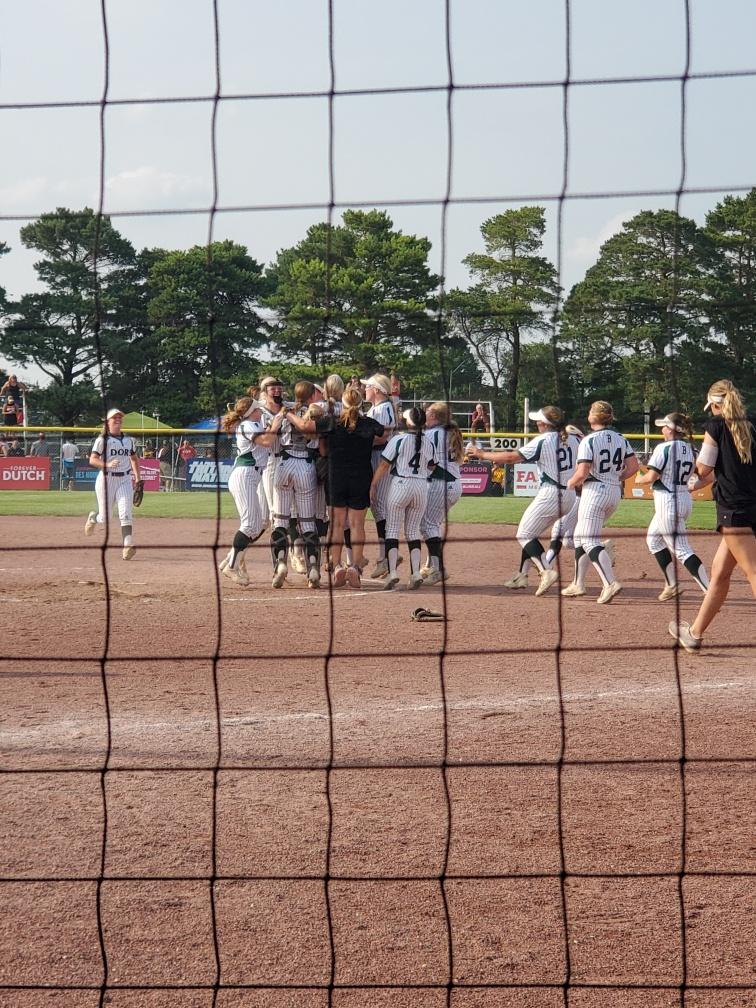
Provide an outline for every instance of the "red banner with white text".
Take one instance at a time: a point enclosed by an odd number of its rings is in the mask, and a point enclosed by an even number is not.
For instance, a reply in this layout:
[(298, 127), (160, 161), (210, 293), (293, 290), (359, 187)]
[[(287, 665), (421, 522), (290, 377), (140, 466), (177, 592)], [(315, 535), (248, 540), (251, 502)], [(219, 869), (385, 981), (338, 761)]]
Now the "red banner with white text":
[(0, 461), (0, 490), (50, 490), (50, 459), (46, 457), (2, 457)]

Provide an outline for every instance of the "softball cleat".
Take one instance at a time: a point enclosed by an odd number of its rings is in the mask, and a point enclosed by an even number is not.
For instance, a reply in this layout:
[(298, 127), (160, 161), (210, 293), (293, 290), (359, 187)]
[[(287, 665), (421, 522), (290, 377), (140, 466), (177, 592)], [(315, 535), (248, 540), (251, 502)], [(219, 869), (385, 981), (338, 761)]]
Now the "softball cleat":
[(573, 582), (565, 588), (561, 590), (561, 595), (565, 597), (573, 597), (584, 596), (586, 593), (584, 588)]
[(355, 566), (350, 566), (346, 571), (346, 582), (349, 587), (355, 589), (361, 588), (360, 570)]
[(376, 565), (370, 575), (370, 579), (379, 579), (384, 578), (389, 574), (388, 561), (384, 559), (377, 562)]
[(136, 549), (132, 544), (128, 546), (124, 546), (122, 552), (122, 556), (124, 560), (129, 560), (135, 555)]
[(519, 572), (503, 584), (503, 587), (514, 590), (517, 589), (523, 589), (528, 587), (528, 574), (525, 572)]
[(333, 586), (336, 588), (344, 587), (347, 582), (347, 572), (345, 568), (339, 565), (334, 572), (333, 577)]
[(393, 590), (399, 582), (399, 577), (397, 573), (389, 574), (382, 580), (382, 590), (387, 591)]
[(538, 587), (535, 592), (535, 596), (541, 596), (546, 593), (551, 586), (558, 580), (558, 571), (551, 569), (547, 569), (541, 573)]
[(96, 526), (96, 516), (95, 512), (90, 512), (86, 520), (84, 528), (84, 532), (86, 536), (91, 536)]
[(422, 575), (418, 572), (410, 575), (407, 585), (409, 590), (415, 590), (423, 586), (424, 583)]
[(429, 573), (423, 577), (423, 584), (431, 586), (440, 583), (446, 579), (447, 575), (440, 570), (431, 569)]
[(282, 587), (287, 576), (288, 570), (286, 563), (281, 561), (277, 564), (272, 581), (272, 588), (279, 589)]
[(683, 590), (677, 583), (673, 585), (667, 585), (659, 595), (658, 598), (659, 601), (666, 601), (681, 595)]
[(306, 562), (304, 556), (294, 552), (290, 556), (291, 566), (296, 573), (303, 574), (307, 574)]
[(617, 581), (615, 581), (604, 587), (597, 600), (597, 604), (609, 604), (617, 594), (622, 590), (622, 585)]
[(312, 589), (319, 589), (321, 577), (320, 570), (316, 567), (312, 567), (307, 575), (308, 587)]

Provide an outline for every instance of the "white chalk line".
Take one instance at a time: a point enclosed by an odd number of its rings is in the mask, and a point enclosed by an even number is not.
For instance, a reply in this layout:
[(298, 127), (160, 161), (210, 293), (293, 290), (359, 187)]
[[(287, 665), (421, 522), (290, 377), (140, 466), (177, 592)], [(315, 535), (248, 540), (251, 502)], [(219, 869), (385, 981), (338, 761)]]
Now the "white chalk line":
[[(114, 732), (141, 734), (151, 732), (214, 728), (215, 719), (211, 717), (180, 716), (175, 719), (140, 717), (121, 718), (112, 714), (111, 722)], [(545, 702), (557, 703), (557, 694), (543, 692), (521, 697), (495, 698), (447, 702), (447, 711), (465, 711), (496, 712), (502, 716), (529, 708), (542, 708)], [(63, 736), (67, 731), (81, 733), (92, 727), (94, 718), (91, 714), (78, 717), (57, 718), (53, 724), (40, 725), (10, 729), (0, 727), (0, 747), (11, 748), (14, 742), (50, 739), (51, 728)], [(242, 716), (221, 716), (221, 727), (255, 726), (304, 722), (326, 722), (329, 716), (321, 711), (310, 710), (295, 712), (254, 711)], [(373, 712), (383, 719), (390, 718), (399, 720), (407, 715), (440, 712), (444, 706), (439, 700), (425, 703), (406, 704), (387, 707), (376, 705), (333, 711), (333, 721), (363, 720)], [(663, 696), (676, 697), (676, 686), (671, 684), (601, 691), (565, 691), (562, 696), (565, 703), (585, 701)], [(694, 683), (683, 686), (683, 695), (733, 689), (741, 693), (756, 685), (756, 676), (744, 679)]]

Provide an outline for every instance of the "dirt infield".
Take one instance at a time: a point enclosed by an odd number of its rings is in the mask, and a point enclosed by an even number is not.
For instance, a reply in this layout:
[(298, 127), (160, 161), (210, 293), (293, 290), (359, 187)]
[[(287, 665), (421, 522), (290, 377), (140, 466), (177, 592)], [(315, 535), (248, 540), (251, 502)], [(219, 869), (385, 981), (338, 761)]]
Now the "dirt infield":
[[(753, 600), (740, 575), (701, 656), (679, 653), (665, 629), (677, 606), (655, 600), (662, 584), (639, 531), (615, 535), (622, 592), (610, 606), (597, 606), (595, 581), (587, 597), (567, 600), (499, 587), (517, 566), (511, 526), (452, 526), (447, 590), (309, 592), (297, 574), (282, 591), (271, 590), (267, 550), (254, 547), (249, 590), (216, 582), (213, 521), (140, 520), (136, 526), (138, 555), (126, 564), (116, 544), (105, 553), (69, 519), (3, 518), (2, 607), (6, 640), (0, 675), (0, 1005), (20, 1008), (420, 1008), (739, 1008), (754, 1004), (756, 951), (753, 767), (756, 754)], [(445, 609), (447, 622), (417, 624), (408, 616), (419, 605)], [(680, 607), (684, 618), (695, 611), (701, 595), (688, 578)], [(708, 564), (717, 538), (702, 534), (693, 540)], [(235, 525), (223, 521), (219, 540), (227, 547)], [(103, 937), (108, 990), (102, 999)]]

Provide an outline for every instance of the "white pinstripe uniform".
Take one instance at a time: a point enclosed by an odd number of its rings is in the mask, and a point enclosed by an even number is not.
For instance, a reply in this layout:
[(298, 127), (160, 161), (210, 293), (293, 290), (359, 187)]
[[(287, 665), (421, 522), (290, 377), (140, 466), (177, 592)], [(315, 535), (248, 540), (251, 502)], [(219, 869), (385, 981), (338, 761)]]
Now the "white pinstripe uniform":
[(132, 524), (133, 503), (133, 487), (131, 477), (131, 456), (136, 455), (136, 444), (133, 438), (127, 435), (115, 436), (109, 433), (106, 437), (100, 436), (94, 441), (90, 454), (95, 454), (101, 457), (105, 466), (116, 458), (119, 463), (118, 468), (108, 469), (106, 476), (103, 471), (99, 471), (95, 481), (95, 491), (98, 504), (98, 512), (95, 519), (98, 525), (106, 523), (107, 517), (117, 504), (120, 526), (128, 526)]
[[(296, 506), (299, 533), (316, 532), (315, 516), (317, 493), (317, 479), (314, 459), (319, 441), (301, 433), (284, 418), (279, 433), (279, 454), (272, 481), (274, 495), (273, 524), (275, 528), (288, 527), (293, 502)], [(305, 413), (303, 408), (297, 415)]]
[[(261, 500), (261, 510), (265, 521), (271, 520), (275, 510), (274, 503), (273, 481), (278, 462), (278, 455), (280, 451), (280, 439), (276, 436), (273, 444), (269, 450), (268, 461), (258, 488), (258, 493)], [(265, 407), (261, 408), (261, 423), (264, 430), (268, 431), (277, 415)]]
[(381, 458), (391, 464), (391, 475), (386, 478), (389, 484), (386, 507), (386, 540), (398, 539), (403, 525), (407, 541), (419, 540), (421, 536), (421, 522), (427, 502), (430, 470), (429, 466), (437, 461), (435, 444), (424, 435), (421, 437), (419, 451), (416, 450), (416, 435), (413, 430), (393, 436), (384, 449)]
[(237, 454), (229, 479), (228, 488), (233, 498), (240, 519), (239, 530), (252, 540), (258, 538), (266, 523), (260, 507), (259, 490), (263, 473), (268, 463), (269, 449), (256, 443), (255, 438), (265, 431), (262, 423), (244, 419), (236, 428), (235, 435)]
[(432, 444), (438, 463), (429, 482), (426, 507), (421, 521), (420, 530), (423, 540), (442, 537), (442, 529), (448, 512), (459, 499), (462, 492), (460, 476), (460, 463), (451, 458), (448, 445), (449, 439), (447, 430), (440, 425), (426, 430), (425, 435)]
[(682, 564), (695, 553), (687, 538), (686, 522), (692, 510), (692, 499), (687, 483), (695, 467), (695, 451), (687, 441), (675, 439), (657, 445), (648, 462), (648, 468), (657, 472), (658, 478), (652, 485), (655, 513), (647, 532), (647, 544), (651, 553), (658, 553), (666, 547)]
[(605, 522), (616, 510), (622, 495), (621, 474), (627, 459), (635, 454), (625, 437), (610, 427), (590, 432), (580, 443), (577, 462), (591, 462), (590, 474), (583, 484), (579, 504), (577, 525), (574, 534), (575, 548), (581, 547), (587, 553), (601, 545), (601, 534)]
[[(392, 399), (372, 405), (366, 414), (384, 427), (385, 435), (389, 440), (397, 426), (396, 411)], [(390, 479), (388, 475), (377, 483), (375, 496), (371, 508), (375, 521), (387, 520), (387, 505), (390, 483)], [(371, 460), (374, 473), (380, 464), (383, 451), (388, 445), (373, 447)]]
[(563, 443), (559, 431), (551, 430), (540, 434), (517, 450), (525, 461), (536, 463), (540, 473), (540, 487), (536, 496), (527, 507), (521, 518), (516, 535), (517, 540), (522, 547), (539, 537), (555, 520), (566, 520), (576, 502), (575, 490), (568, 490), (566, 484), (574, 473), (580, 441), (574, 434), (567, 434), (567, 441)]

